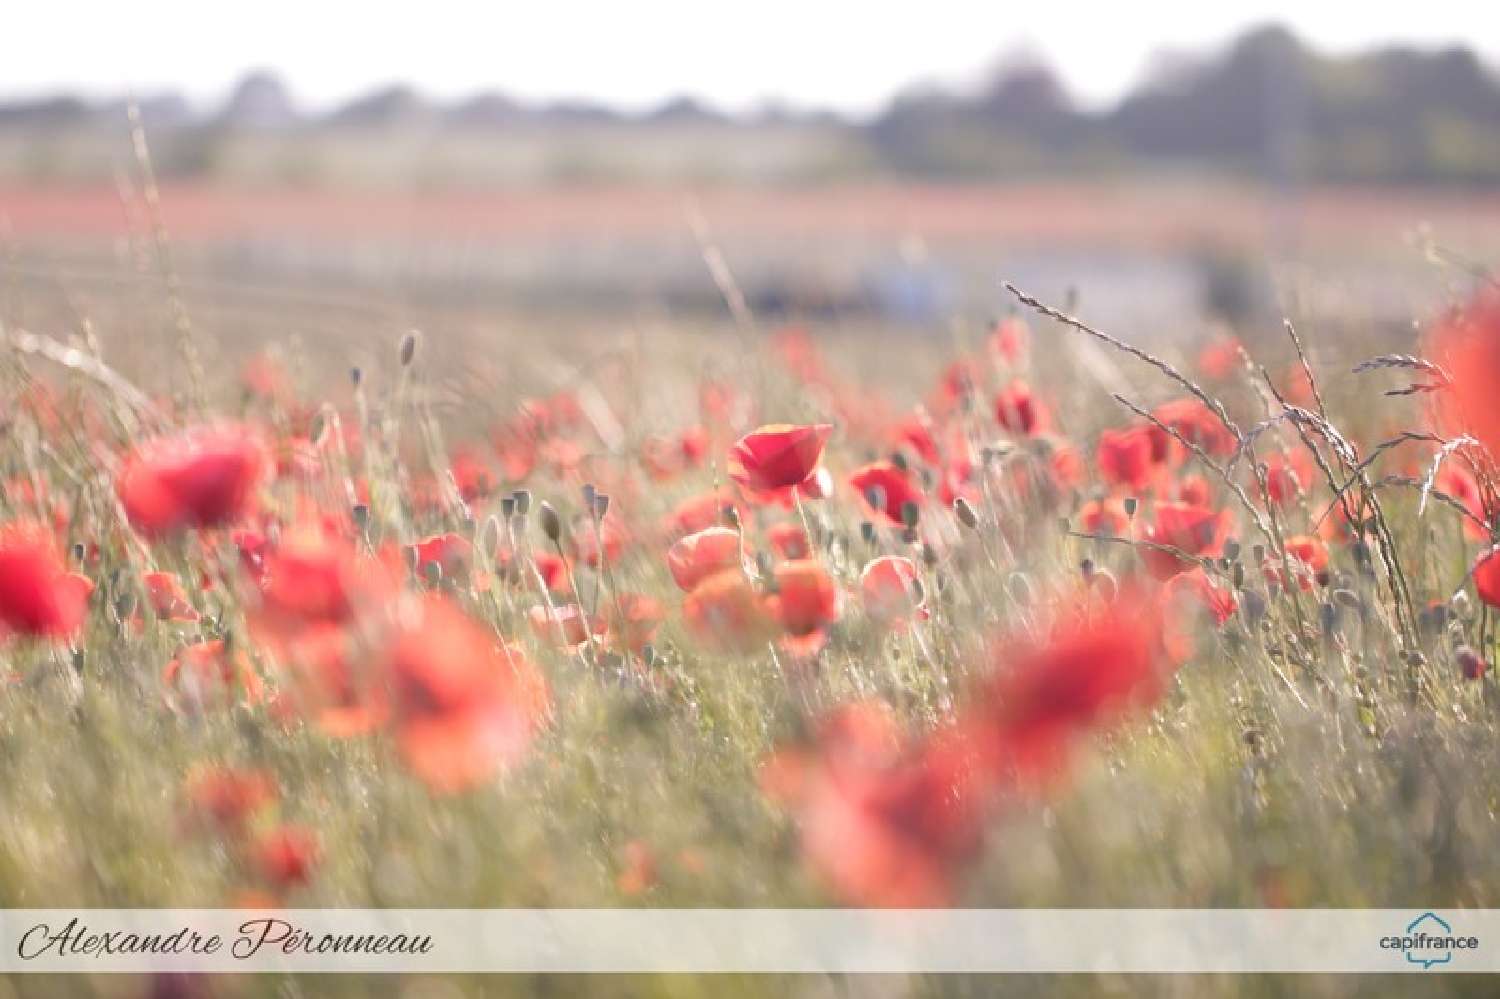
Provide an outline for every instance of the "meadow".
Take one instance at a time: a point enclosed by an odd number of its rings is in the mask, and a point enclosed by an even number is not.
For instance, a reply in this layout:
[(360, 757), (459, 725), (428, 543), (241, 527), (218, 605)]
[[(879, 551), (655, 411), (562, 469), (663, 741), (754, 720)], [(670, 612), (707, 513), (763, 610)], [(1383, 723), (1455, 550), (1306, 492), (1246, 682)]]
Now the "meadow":
[[(1357, 318), (1247, 330), (1183, 319), (1193, 334), (1137, 347), (1090, 307), (995, 286), (992, 317), (953, 316), (939, 336), (915, 337), (868, 322), (778, 321), (757, 315), (717, 244), (693, 245), (721, 317), (495, 318), (472, 303), (444, 329), (406, 330), (396, 314), (282, 298), (207, 319), (178, 280), (165, 233), (139, 230), (140, 282), (104, 296), (34, 262), (12, 266), (5, 281), (0, 542), (0, 906), (450, 906), (1495, 907), (1498, 903), (1495, 624), (1500, 430), (1500, 288), (1480, 270), (1433, 255), (1410, 264), (1443, 293), (1378, 329)], [(0, 994), (474, 994), (497, 991), (981, 993), (995, 984), (957, 979), (862, 982), (637, 979), (373, 982), (104, 979), (0, 982)], [(1084, 994), (1388, 993), (1388, 982), (1262, 979), (1165, 981), (1068, 979), (1045, 983)]]

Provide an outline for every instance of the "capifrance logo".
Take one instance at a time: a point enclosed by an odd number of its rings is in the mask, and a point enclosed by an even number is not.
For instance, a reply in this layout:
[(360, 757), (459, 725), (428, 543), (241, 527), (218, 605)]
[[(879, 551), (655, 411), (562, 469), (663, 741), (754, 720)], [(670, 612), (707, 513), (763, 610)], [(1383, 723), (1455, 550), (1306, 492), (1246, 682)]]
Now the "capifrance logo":
[(1456, 952), (1477, 950), (1479, 943), (1478, 938), (1472, 935), (1456, 934), (1449, 922), (1430, 910), (1413, 919), (1402, 934), (1382, 937), (1379, 943), (1382, 949), (1403, 952), (1406, 962), (1419, 965), (1426, 969), (1451, 963)]

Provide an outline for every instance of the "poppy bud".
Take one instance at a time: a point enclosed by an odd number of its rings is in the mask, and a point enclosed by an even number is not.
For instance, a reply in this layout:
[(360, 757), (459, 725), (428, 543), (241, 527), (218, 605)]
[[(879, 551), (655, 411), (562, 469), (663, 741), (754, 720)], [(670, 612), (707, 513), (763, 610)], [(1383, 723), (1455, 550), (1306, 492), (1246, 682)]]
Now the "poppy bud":
[(591, 483), (585, 483), (582, 487), (581, 491), (583, 500), (583, 505), (587, 508), (592, 509), (597, 492), (596, 487)]
[(891, 463), (903, 472), (908, 471), (909, 466), (906, 457), (904, 453), (898, 451), (892, 453), (889, 458)]
[(367, 529), (369, 520), (369, 507), (364, 504), (355, 504), (351, 510), (351, 517), (356, 525), (362, 533)]
[(550, 503), (543, 501), (539, 508), (539, 517), (543, 534), (554, 543), (559, 542), (562, 532), (561, 522), (557, 512)]
[(868, 521), (862, 521), (860, 527), (861, 538), (868, 544), (874, 545), (876, 541), (876, 535), (875, 528), (872, 522)]
[(978, 525), (978, 516), (971, 504), (964, 497), (960, 496), (954, 499), (954, 511), (957, 518), (963, 525), (971, 529), (976, 529)]
[(902, 523), (909, 530), (914, 529), (918, 522), (920, 514), (920, 509), (916, 503), (911, 501), (903, 503), (900, 510)]
[(402, 367), (409, 367), (413, 361), (417, 348), (418, 332), (413, 330), (403, 336), (399, 349), (399, 359)]
[(1231, 539), (1225, 542), (1223, 546), (1223, 554), (1225, 559), (1230, 562), (1237, 561), (1241, 553), (1241, 546), (1238, 541)]
[(610, 495), (602, 493), (596, 493), (593, 502), (593, 507), (595, 515), (598, 519), (602, 519), (607, 515), (610, 505)]
[(1471, 648), (1465, 646), (1458, 649), (1456, 655), (1456, 660), (1465, 679), (1472, 680), (1481, 680), (1488, 666), (1480, 656)]
[(524, 516), (528, 514), (531, 506), (532, 496), (531, 491), (524, 489), (520, 489), (515, 491), (512, 495), (515, 504), (514, 509), (516, 514)]
[(1127, 517), (1133, 518), (1138, 507), (1138, 499), (1133, 496), (1124, 498), (1122, 505)]
[(358, 365), (350, 368), (350, 377), (352, 385), (357, 388), (361, 385), (363, 377), (362, 370)]
[(514, 496), (501, 498), (501, 513), (504, 518), (508, 520), (516, 514), (516, 501)]

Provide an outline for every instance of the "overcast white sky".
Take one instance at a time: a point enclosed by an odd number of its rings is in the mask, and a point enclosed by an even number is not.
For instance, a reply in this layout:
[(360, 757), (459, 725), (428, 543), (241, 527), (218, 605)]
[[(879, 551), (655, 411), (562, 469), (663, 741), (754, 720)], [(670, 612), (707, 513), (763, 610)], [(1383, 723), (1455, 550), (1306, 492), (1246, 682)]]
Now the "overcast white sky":
[(1138, 79), (1155, 51), (1216, 47), (1248, 25), (1278, 19), (1324, 49), (1340, 51), (1397, 40), (1433, 45), (1466, 42), (1500, 64), (1500, 4), (1481, 0), (1425, 0), (1421, 3), (1101, 0), (1097, 2), (964, 0), (825, 2), (817, 0), (621, 0), (592, 4), (566, 0), (424, 0), (420, 2), (265, 0), (220, 5), (200, 0), (19, 0), (8, 8), (0, 35), (0, 97), (32, 96), (70, 89), (96, 95), (177, 87), (197, 101), (215, 101), (246, 69), (264, 66), (282, 73), (300, 102), (322, 108), (376, 85), (400, 79), (437, 98), (493, 88), (526, 98), (587, 97), (634, 109), (686, 92), (727, 108), (746, 108), (766, 98), (856, 112), (871, 111), (908, 83), (925, 80), (961, 83), (979, 78), (1001, 53), (1025, 46), (1052, 61), (1084, 102), (1105, 104)]

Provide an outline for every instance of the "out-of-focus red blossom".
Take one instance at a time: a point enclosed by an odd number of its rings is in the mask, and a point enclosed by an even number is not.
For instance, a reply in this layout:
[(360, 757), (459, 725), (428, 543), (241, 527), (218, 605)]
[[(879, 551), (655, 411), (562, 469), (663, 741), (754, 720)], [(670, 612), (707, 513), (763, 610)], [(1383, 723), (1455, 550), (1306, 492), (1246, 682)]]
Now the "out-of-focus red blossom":
[(1206, 479), (1200, 475), (1189, 475), (1177, 480), (1170, 492), (1170, 498), (1191, 505), (1205, 506), (1212, 505), (1212, 492)]
[(1285, 545), (1288, 554), (1296, 558), (1316, 573), (1324, 573), (1328, 569), (1330, 556), (1327, 546), (1318, 538), (1306, 535), (1298, 535), (1286, 538)]
[(138, 446), (125, 460), (116, 481), (117, 493), (132, 524), (145, 535), (160, 536), (187, 528), (226, 525), (249, 513), (259, 484), (270, 464), (266, 451), (258, 436), (246, 426), (230, 424), (195, 427), (169, 436), (152, 439)]
[(810, 478), (816, 470), (833, 427), (827, 424), (803, 425), (772, 424), (763, 426), (741, 438), (732, 448), (727, 461), (727, 473), (731, 479), (752, 493), (772, 493), (800, 486)]
[(767, 609), (783, 629), (788, 649), (801, 654), (812, 654), (821, 647), (825, 639), (824, 629), (839, 618), (839, 590), (827, 570), (815, 559), (785, 561), (774, 569), (775, 592), (767, 598)]
[(980, 838), (981, 800), (964, 792), (964, 782), (946, 745), (908, 743), (887, 705), (870, 700), (838, 708), (821, 722), (812, 747), (782, 750), (766, 761), (760, 779), (764, 792), (792, 810), (800, 827), (803, 854), (816, 873), (844, 900), (857, 905), (891, 907), (931, 907), (952, 903), (956, 865), (976, 853)]
[(579, 518), (569, 536), (569, 541), (574, 557), (590, 567), (612, 566), (617, 564), (629, 541), (629, 535), (619, 518), (609, 515), (597, 521), (588, 517)]
[(1163, 646), (1174, 663), (1182, 663), (1191, 658), (1195, 650), (1194, 632), (1200, 619), (1206, 619), (1215, 627), (1222, 627), (1239, 607), (1232, 587), (1216, 583), (1201, 568), (1176, 575), (1167, 582), (1162, 591)]
[(1030, 338), (1030, 331), (1024, 322), (1018, 318), (1010, 317), (997, 322), (988, 336), (987, 345), (992, 353), (1011, 366), (1019, 365), (1025, 358)]
[(493, 470), (476, 450), (466, 448), (456, 452), (450, 464), (450, 469), (454, 483), (462, 499), (467, 503), (473, 503), (491, 495), (500, 487), (498, 477)]
[(569, 567), (566, 559), (554, 553), (535, 552), (532, 561), (546, 589), (552, 593), (564, 593), (570, 589), (570, 576)]
[(1063, 441), (1058, 441), (1053, 444), (1050, 458), (1047, 466), (1052, 485), (1060, 492), (1064, 493), (1077, 488), (1082, 484), (1085, 472), (1084, 460), (1075, 447)]
[(172, 621), (189, 622), (199, 620), (199, 615), (192, 605), (182, 583), (175, 574), (166, 572), (150, 572), (143, 574), (142, 579), (148, 598), (154, 612), (158, 617)]
[(959, 358), (951, 363), (943, 372), (936, 387), (927, 400), (928, 409), (938, 418), (947, 418), (967, 399), (973, 396), (981, 381), (979, 367), (971, 358)]
[(1202, 348), (1198, 356), (1197, 364), (1200, 371), (1206, 378), (1216, 381), (1227, 380), (1243, 366), (1245, 354), (1243, 343), (1235, 336), (1222, 336), (1213, 340)]
[(790, 560), (808, 558), (811, 552), (806, 532), (800, 524), (788, 521), (783, 521), (768, 528), (766, 533), (767, 539), (773, 551), (781, 558)]
[(1281, 451), (1270, 453), (1266, 459), (1266, 491), (1272, 502), (1279, 506), (1283, 506), (1297, 499), (1312, 484), (1315, 471), (1313, 459), (1305, 449), (1298, 448), (1289, 452)]
[(724, 527), (712, 527), (679, 539), (669, 550), (666, 557), (669, 570), (678, 587), (685, 592), (690, 592), (703, 580), (720, 572), (743, 569), (744, 559), (742, 542), (738, 532)]
[[(1140, 529), (1141, 540), (1176, 549), (1190, 556), (1215, 557), (1220, 554), (1233, 522), (1229, 511), (1217, 511), (1211, 508), (1180, 503), (1156, 503), (1154, 522)], [(1165, 580), (1176, 574), (1193, 568), (1196, 563), (1183, 559), (1174, 553), (1143, 544), (1138, 550), (1141, 560), (1151, 574), (1158, 579)]]
[(1288, 366), (1282, 378), (1282, 395), (1289, 403), (1304, 408), (1313, 408), (1316, 404), (1316, 396), (1312, 379), (1307, 369), (1298, 361)]
[(261, 835), (254, 843), (251, 854), (256, 869), (262, 878), (276, 890), (281, 891), (302, 886), (309, 883), (323, 856), (319, 838), (314, 831), (303, 826), (281, 825)]
[(772, 333), (770, 339), (772, 348), (781, 361), (794, 376), (805, 383), (818, 384), (827, 381), (826, 365), (819, 350), (806, 329), (799, 326), (789, 326)]
[(398, 629), (387, 645), (386, 662), (394, 694), (394, 722), (400, 753), (406, 765), (434, 791), (452, 794), (469, 788), (518, 763), (549, 714), (550, 697), (544, 677), (519, 647), (503, 642), (440, 595), (426, 594), (411, 614), (398, 615)]
[[(1156, 420), (1211, 456), (1226, 457), (1234, 453), (1238, 445), (1232, 433), (1209, 407), (1198, 398), (1186, 397), (1159, 406), (1151, 413)], [(1178, 465), (1189, 456), (1187, 448), (1160, 427), (1152, 424), (1149, 429), (1153, 436), (1153, 455), (1159, 460), (1165, 458)]]
[(1125, 510), (1123, 501), (1112, 496), (1087, 502), (1079, 509), (1078, 520), (1084, 533), (1095, 536), (1124, 537), (1128, 534), (1130, 519)]
[(397, 586), (386, 565), (373, 558), (358, 556), (350, 542), (329, 533), (317, 524), (300, 524), (288, 529), (275, 549), (261, 556), (259, 579), (259, 604), (251, 620), (269, 628), (282, 630), (320, 622), (342, 623), (350, 619), (360, 603), (376, 604), (390, 595)]
[(551, 606), (537, 605), (528, 610), (528, 619), (533, 631), (539, 639), (555, 646), (572, 650), (588, 642), (591, 636), (602, 639), (606, 631), (605, 622), (597, 616), (588, 615), (575, 603), (564, 603)]
[(881, 513), (894, 524), (902, 524), (902, 508), (908, 503), (922, 506), (923, 495), (913, 484), (907, 472), (889, 461), (878, 461), (863, 466), (850, 476), (849, 483), (872, 513)]
[(1144, 425), (1120, 430), (1105, 429), (1101, 434), (1097, 446), (1096, 459), (1101, 477), (1109, 484), (1136, 492), (1144, 490), (1156, 475), (1158, 466), (1154, 457), (1152, 427)]
[(635, 593), (622, 593), (610, 609), (612, 614), (609, 636), (612, 644), (639, 653), (645, 646), (654, 642), (660, 624), (664, 616), (662, 605), (655, 598)]
[(78, 631), (84, 620), (88, 597), (94, 586), (86, 577), (68, 572), (54, 535), (45, 527), (30, 521), (17, 521), (0, 527), (0, 635), (11, 632), (30, 637), (68, 638)]
[(206, 820), (225, 833), (239, 833), (254, 815), (275, 802), (278, 796), (277, 785), (273, 776), (263, 769), (222, 766), (209, 766), (196, 769), (187, 776), (184, 785), (184, 795), (190, 818)]
[(1488, 287), (1462, 306), (1449, 310), (1427, 330), (1424, 347), (1426, 356), (1443, 367), (1452, 381), (1444, 391), (1430, 393), (1436, 427), (1445, 438), (1467, 433), (1480, 441), (1494, 455), (1500, 456), (1500, 407), (1495, 406), (1500, 394), (1500, 291)]
[(222, 640), (209, 640), (183, 646), (163, 668), (161, 681), (176, 703), (196, 707), (229, 706), (240, 700), (250, 703), (259, 703), (264, 697), (264, 685), (243, 650), (232, 649)]
[(425, 575), (428, 565), (437, 564), (444, 578), (466, 575), (472, 560), (473, 546), (469, 540), (453, 532), (428, 537), (409, 547), (418, 575)]
[(290, 383), (284, 367), (278, 359), (268, 353), (260, 353), (246, 360), (241, 370), (240, 378), (242, 386), (251, 395), (264, 400), (275, 400), (287, 398), (290, 393)]
[(917, 568), (910, 559), (897, 556), (883, 556), (873, 560), (864, 567), (860, 579), (860, 591), (864, 609), (872, 619), (884, 626), (893, 629), (905, 628), (915, 620), (925, 620), (929, 615), (920, 596)]
[(1500, 546), (1488, 550), (1481, 554), (1476, 561), (1472, 573), (1477, 595), (1485, 603), (1493, 607), (1500, 607)]
[(1485, 526), (1490, 521), (1486, 515), (1483, 494), (1477, 479), (1471, 471), (1454, 461), (1450, 460), (1443, 463), (1434, 482), (1434, 489), (1452, 498), (1470, 515), (1461, 519), (1465, 536), (1474, 541), (1483, 542), (1489, 540), (1489, 533)]
[(1028, 382), (1016, 378), (998, 394), (995, 401), (995, 417), (1000, 426), (1014, 433), (1029, 436), (1044, 432), (1049, 429), (1051, 421), (1050, 412), (1042, 401), (1037, 398)]
[(985, 689), (979, 710), (990, 727), (992, 744), (987, 751), (1001, 768), (1012, 769), (1025, 781), (1056, 776), (1071, 742), (1080, 736), (1113, 724), (1128, 713), (1154, 705), (1164, 691), (1167, 666), (1162, 657), (1161, 615), (1159, 605), (1135, 587), (1126, 587), (1114, 598), (1104, 602), (1088, 601), (1063, 607), (1048, 638), (1038, 641), (1014, 637), (995, 645), (995, 671)]
[(642, 894), (656, 885), (659, 880), (659, 871), (656, 856), (647, 843), (642, 840), (636, 839), (625, 844), (621, 851), (621, 869), (616, 879), (617, 890), (623, 895), (632, 896)]
[(892, 430), (892, 438), (895, 445), (908, 447), (926, 464), (936, 467), (943, 462), (931, 419), (919, 406), (918, 409), (900, 421)]
[(749, 652), (762, 646), (775, 634), (775, 621), (768, 613), (763, 600), (740, 571), (720, 572), (700, 582), (683, 600), (683, 614), (686, 625), (698, 640), (709, 647), (723, 651)]
[(727, 491), (721, 490), (690, 497), (677, 505), (665, 520), (663, 527), (669, 541), (716, 526), (724, 526), (724, 512), (726, 508), (732, 509), (743, 519), (745, 512)]

